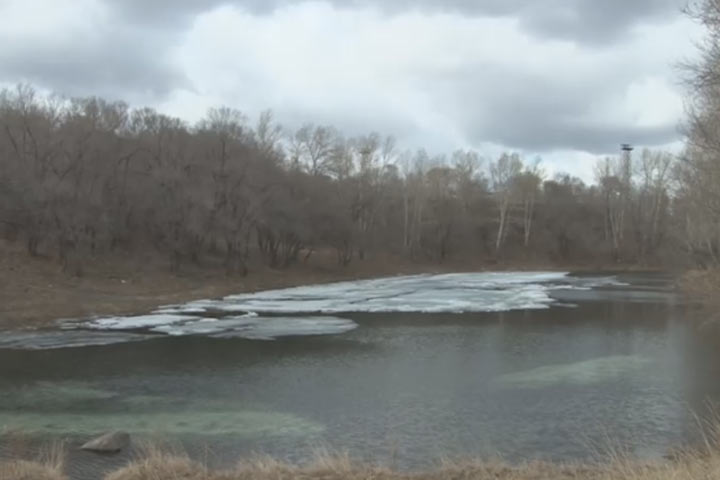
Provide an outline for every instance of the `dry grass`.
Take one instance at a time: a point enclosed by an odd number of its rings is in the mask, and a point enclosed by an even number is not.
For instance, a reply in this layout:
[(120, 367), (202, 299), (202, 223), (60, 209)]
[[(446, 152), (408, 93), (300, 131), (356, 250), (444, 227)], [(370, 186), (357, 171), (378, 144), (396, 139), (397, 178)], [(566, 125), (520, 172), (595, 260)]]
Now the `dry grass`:
[(190, 480), (204, 480), (212, 477), (205, 467), (198, 463), (191, 461), (188, 457), (184, 456), (169, 454), (156, 454), (132, 463), (126, 467), (111, 473), (104, 478), (107, 480), (173, 480), (177, 479)]
[(484, 462), (476, 461), (447, 464), (432, 472), (422, 473), (397, 472), (383, 467), (353, 463), (343, 456), (334, 460), (328, 459), (305, 466), (296, 466), (270, 459), (265, 459), (246, 462), (231, 471), (213, 472), (198, 464), (192, 462), (185, 457), (169, 457), (157, 456), (129, 466), (106, 477), (105, 480), (329, 480), (712, 480), (720, 479), (720, 454), (708, 457), (693, 455), (665, 463), (645, 464), (629, 461), (600, 466), (562, 465), (538, 462), (517, 466), (508, 465), (501, 462)]
[(699, 300), (704, 303), (715, 304), (720, 304), (720, 298), (717, 293), (720, 292), (720, 269), (708, 269), (706, 270), (693, 270), (686, 273), (682, 276), (679, 283), (682, 290), (690, 296)]
[(694, 315), (702, 328), (708, 328), (716, 330), (720, 327), (720, 294), (720, 268), (703, 270), (695, 270), (689, 271), (680, 277), (678, 284), (681, 290), (687, 298), (693, 301), (695, 306)]
[[(713, 435), (702, 449), (680, 453), (673, 460), (651, 463), (644, 463), (637, 460), (617, 458), (602, 464), (559, 464), (540, 462), (513, 465), (500, 461), (484, 461), (476, 460), (443, 462), (436, 470), (421, 473), (401, 472), (379, 466), (356, 462), (346, 455), (320, 455), (311, 463), (301, 466), (293, 465), (267, 457), (261, 457), (241, 462), (234, 469), (223, 471), (214, 471), (182, 454), (164, 452), (158, 449), (149, 450), (143, 457), (121, 469), (107, 475), (103, 480), (715, 480), (720, 479), (720, 446), (717, 435)], [(0, 480), (67, 480), (62, 471), (62, 463), (12, 461), (0, 464)]]
[(343, 456), (333, 459), (326, 458), (305, 466), (296, 466), (270, 459), (261, 459), (245, 462), (233, 470), (213, 472), (201, 465), (193, 462), (182, 456), (156, 456), (131, 465), (108, 476), (104, 480), (335, 480), (708, 480), (720, 478), (720, 455), (706, 456), (692, 455), (664, 463), (646, 464), (630, 461), (617, 462), (603, 466), (564, 465), (538, 462), (515, 466), (499, 462), (471, 461), (467, 462), (445, 463), (435, 471), (423, 473), (411, 473), (394, 471), (383, 467), (355, 463)]
[(500, 460), (492, 461), (477, 460), (457, 461), (444, 461), (434, 471), (420, 472), (401, 472), (380, 466), (354, 461), (346, 454), (334, 455), (325, 452), (319, 453), (311, 463), (301, 466), (293, 465), (268, 457), (260, 457), (243, 461), (232, 470), (224, 471), (213, 471), (181, 454), (167, 454), (156, 448), (148, 449), (143, 459), (105, 477), (106, 480), (452, 480), (720, 480), (720, 416), (706, 422), (701, 422), (706, 432), (703, 443), (693, 450), (678, 451), (673, 459), (649, 463), (640, 461), (618, 453), (611, 453), (604, 463), (588, 464), (565, 464), (542, 462), (534, 462), (518, 465), (512, 465)]
[[(64, 473), (65, 461), (65, 449), (61, 443), (54, 443), (49, 448), (42, 450), (38, 458), (31, 460), (25, 460), (19, 459), (6, 461), (0, 460), (0, 480), (68, 480)], [(25, 448), (26, 440), (22, 434), (15, 432), (3, 432), (1, 439), (5, 443), (11, 444), (9, 450), (19, 458)]]
[(15, 461), (0, 463), (0, 480), (65, 480), (66, 478), (61, 469), (46, 465), (37, 462), (25, 461)]

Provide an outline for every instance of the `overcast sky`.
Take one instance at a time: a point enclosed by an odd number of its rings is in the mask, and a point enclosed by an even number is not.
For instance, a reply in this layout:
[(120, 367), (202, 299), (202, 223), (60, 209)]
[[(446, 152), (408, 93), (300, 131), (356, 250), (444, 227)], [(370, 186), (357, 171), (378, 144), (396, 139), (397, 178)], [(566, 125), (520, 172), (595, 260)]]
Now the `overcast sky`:
[(96, 95), (128, 101), (133, 106), (149, 105), (191, 121), (201, 118), (208, 107), (220, 104), (238, 108), (252, 117), (269, 107), (288, 129), (307, 121), (334, 125), (349, 136), (375, 131), (396, 136), (401, 148), (425, 147), (432, 154), (473, 147), (489, 158), (506, 149), (520, 152), (529, 157), (542, 156), (548, 173), (563, 169), (590, 181), (593, 162), (599, 155), (616, 154), (620, 143), (678, 148), (681, 137), (677, 129), (684, 113), (676, 63), (693, 55), (699, 30), (679, 12), (685, 0), (239, 0), (0, 0), (0, 84), (11, 85), (25, 80), (38, 87), (70, 95)]

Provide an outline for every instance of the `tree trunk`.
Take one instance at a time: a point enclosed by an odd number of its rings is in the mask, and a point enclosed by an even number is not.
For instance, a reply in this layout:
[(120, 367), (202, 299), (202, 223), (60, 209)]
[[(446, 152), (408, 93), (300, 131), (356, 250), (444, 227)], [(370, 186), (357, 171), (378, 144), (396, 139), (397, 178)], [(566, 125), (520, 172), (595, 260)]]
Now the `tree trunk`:
[(499, 224), (496, 241), (495, 247), (496, 253), (500, 252), (502, 245), (504, 239), (506, 226), (508, 205), (506, 200), (504, 200), (500, 207), (499, 218)]

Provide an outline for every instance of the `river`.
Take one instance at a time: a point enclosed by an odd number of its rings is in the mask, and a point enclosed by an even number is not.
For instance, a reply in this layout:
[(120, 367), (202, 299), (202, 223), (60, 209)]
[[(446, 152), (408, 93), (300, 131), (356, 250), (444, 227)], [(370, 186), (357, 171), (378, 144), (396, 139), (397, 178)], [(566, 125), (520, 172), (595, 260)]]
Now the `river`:
[[(115, 428), (172, 444), (215, 466), (231, 466), (239, 457), (254, 453), (268, 454), (292, 461), (304, 461), (319, 449), (350, 452), (356, 458), (413, 469), (429, 467), (442, 457), (499, 456), (512, 460), (535, 458), (554, 460), (586, 459), (607, 448), (620, 448), (642, 457), (655, 458), (696, 437), (695, 413), (702, 414), (710, 401), (720, 400), (720, 342), (713, 330), (700, 327), (673, 289), (673, 277), (663, 274), (573, 275), (540, 272), (403, 277), (261, 293), (160, 308), (154, 314), (132, 318), (78, 319), (50, 332), (0, 333), (0, 427), (19, 428), (31, 436), (26, 449), (34, 450), (38, 439), (67, 438), (70, 446), (69, 467), (73, 479), (90, 479), (125, 462), (132, 453), (103, 457), (75, 449), (85, 439)], [(0, 445), (0, 456), (16, 453), (15, 441)]]

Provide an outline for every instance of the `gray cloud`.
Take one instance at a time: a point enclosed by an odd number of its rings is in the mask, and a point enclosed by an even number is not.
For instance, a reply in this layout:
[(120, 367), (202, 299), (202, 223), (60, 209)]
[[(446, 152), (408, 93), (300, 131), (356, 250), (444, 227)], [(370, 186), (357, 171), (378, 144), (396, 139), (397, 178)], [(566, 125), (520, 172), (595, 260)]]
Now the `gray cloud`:
[[(436, 108), (455, 121), (462, 132), (471, 143), (478, 144), (486, 142), (509, 146), (526, 151), (543, 152), (555, 150), (580, 150), (595, 154), (614, 153), (622, 142), (640, 145), (661, 145), (676, 141), (680, 136), (678, 125), (672, 122), (653, 126), (645, 126), (628, 123), (626, 119), (598, 115), (593, 109), (610, 103), (633, 79), (637, 72), (628, 71), (615, 73), (610, 65), (611, 75), (589, 75), (575, 72), (570, 68), (556, 76), (543, 76), (508, 67), (489, 64), (469, 64), (464, 69), (439, 77), (427, 74), (424, 79), (424, 89), (435, 93)], [(442, 92), (437, 91), (442, 84)]]
[[(463, 68), (438, 74), (432, 70), (407, 72), (408, 85), (419, 86), (435, 106), (440, 118), (446, 118), (455, 130), (471, 144), (492, 143), (526, 151), (579, 150), (600, 154), (616, 151), (620, 142), (653, 145), (669, 143), (680, 137), (674, 124), (643, 127), (619, 124), (608, 118), (594, 118), (591, 111), (592, 104), (607, 102), (644, 73), (644, 65), (615, 70), (617, 63), (604, 69), (583, 73), (572, 72), (572, 65), (564, 72), (535, 75), (525, 72), (523, 64), (510, 62), (513, 67), (479, 63), (468, 60)], [(264, 16), (278, 7), (302, 2), (295, 0), (105, 0), (114, 12), (112, 24), (99, 27), (90, 37), (82, 36), (68, 42), (56, 42), (51, 36), (20, 42), (0, 38), (9, 48), (0, 49), (0, 82), (26, 81), (67, 94), (82, 95), (94, 94), (128, 100), (134, 104), (160, 104), (173, 91), (195, 89), (170, 55), (198, 14), (225, 4), (231, 4)], [(334, 5), (348, 8), (372, 5), (393, 14), (410, 11), (451, 11), (465, 15), (506, 16), (517, 19), (522, 30), (546, 38), (574, 40), (588, 48), (602, 46), (610, 51), (636, 25), (678, 18), (679, 0), (445, 0), (331, 0)], [(280, 121), (295, 127), (305, 121), (333, 124), (349, 134), (358, 134), (373, 130), (397, 135), (402, 140), (430, 142), (425, 146), (447, 149), (458, 139), (440, 128), (435, 130), (410, 118), (407, 112), (379, 110), (355, 111), (323, 105), (308, 111), (307, 104), (289, 98), (274, 106)], [(255, 72), (247, 71), (248, 81), (237, 88), (257, 98), (273, 99), (277, 97)], [(239, 53), (233, 60), (240, 70), (246, 67)], [(240, 102), (231, 106), (244, 108), (240, 96)]]
[[(526, 125), (521, 125), (517, 131), (505, 130), (498, 132), (493, 136), (500, 145), (518, 145), (527, 151), (537, 151), (541, 152), (561, 148), (575, 148), (595, 154), (602, 155), (617, 152), (621, 143), (629, 143), (635, 145), (664, 145), (677, 139), (679, 135), (677, 127), (670, 125), (664, 125), (652, 127), (628, 127), (606, 124), (591, 124), (580, 122), (550, 122), (538, 124), (539, 128), (530, 128)], [(486, 138), (485, 131), (476, 131), (476, 138)]]
[[(352, 8), (373, 7), (394, 14), (412, 11), (450, 12), (473, 16), (510, 16), (518, 19), (531, 32), (542, 37), (576, 41), (581, 43), (600, 44), (619, 40), (637, 23), (662, 21), (676, 16), (687, 0), (457, 0), (326, 0), (339, 8)], [(278, 8), (301, 3), (305, 0), (156, 0), (152, 2), (145, 0), (108, 0), (121, 12), (136, 22), (164, 24), (184, 23), (197, 14), (222, 5), (232, 5), (259, 14), (271, 13)]]
[(119, 49), (111, 42), (88, 45), (84, 44), (72, 45), (59, 48), (49, 45), (26, 45), (19, 49), (0, 52), (0, 80), (7, 82), (27, 82), (72, 96), (100, 95), (110, 98), (120, 98), (125, 100), (146, 101), (154, 100), (167, 94), (175, 88), (188, 86), (182, 74), (163, 61), (163, 49), (154, 48), (143, 54), (137, 54), (147, 48), (142, 42), (124, 42), (125, 48)]
[(98, 95), (134, 101), (150, 102), (167, 94), (176, 88), (191, 88), (189, 83), (182, 72), (168, 59), (168, 52), (178, 40), (181, 31), (164, 31), (111, 18), (108, 22), (97, 24), (87, 21), (87, 27), (77, 32), (71, 29), (64, 31), (61, 39), (55, 38), (56, 32), (42, 36), (30, 35), (26, 38), (4, 38), (0, 29), (0, 41), (6, 46), (0, 50), (0, 81), (13, 83), (22, 81), (70, 95)]

